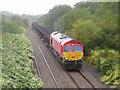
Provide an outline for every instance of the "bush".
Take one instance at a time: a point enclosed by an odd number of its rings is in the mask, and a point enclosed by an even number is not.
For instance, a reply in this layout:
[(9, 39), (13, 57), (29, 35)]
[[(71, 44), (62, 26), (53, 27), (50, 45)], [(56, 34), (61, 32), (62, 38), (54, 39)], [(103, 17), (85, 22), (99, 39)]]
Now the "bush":
[(3, 36), (2, 54), (2, 60), (3, 58), (2, 63), (2, 88), (42, 88), (43, 86), (43, 84), (40, 79), (37, 75), (37, 74), (34, 68), (33, 67), (33, 63), (32, 58), (34, 58), (34, 54), (32, 49), (31, 44), (30, 42), (24, 34), (14, 34), (4, 33)]
[(3, 21), (2, 31), (5, 32), (16, 34), (21, 34), (25, 32), (26, 31), (24, 27), (20, 25), (17, 25), (19, 24), (15, 21)]
[(93, 51), (92, 52), (92, 58), (91, 63), (94, 63), (96, 67), (101, 73), (102, 75), (103, 73), (103, 78), (102, 76), (101, 81), (104, 81), (106, 85), (107, 84), (112, 84), (111, 88), (112, 87), (119, 87), (120, 89), (120, 74), (119, 69), (120, 71), (120, 65), (119, 67), (120, 62), (117, 61), (120, 60), (120, 56), (117, 51), (113, 50), (105, 49), (103, 50), (99, 49), (101, 50)]

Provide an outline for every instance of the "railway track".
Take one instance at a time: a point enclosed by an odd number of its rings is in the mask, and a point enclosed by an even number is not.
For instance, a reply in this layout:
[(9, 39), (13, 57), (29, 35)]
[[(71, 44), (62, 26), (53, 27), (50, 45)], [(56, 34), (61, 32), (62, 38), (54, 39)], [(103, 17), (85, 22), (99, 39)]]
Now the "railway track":
[[(72, 76), (70, 73), (71, 72), (65, 71), (66, 73), (71, 79), (74, 84), (77, 88), (81, 88), (81, 87)], [(78, 70), (77, 73), (79, 73), (79, 75), (81, 75), (90, 85), (94, 90), (97, 90), (91, 82)]]
[(80, 87), (78, 84), (70, 74), (70, 73), (66, 71), (67, 74), (71, 79), (74, 84), (77, 88), (81, 88)]
[[(51, 70), (49, 65), (41, 49), (41, 48), (38, 43), (36, 39), (34, 38), (35, 41), (39, 49), (40, 53), (41, 53), (44, 60), (50, 73), (53, 80), (57, 88), (59, 88), (59, 86), (56, 79), (55, 78), (54, 74), (52, 72), (52, 70)], [(67, 74), (71, 79), (74, 84), (77, 88), (82, 88), (80, 86), (70, 74), (69, 72), (65, 71)], [(94, 85), (92, 85), (92, 84), (80, 71), (76, 71), (88, 82), (91, 86), (91, 87), (95, 89)], [(40, 78), (41, 77), (40, 72), (37, 67), (37, 71)], [(35, 58), (36, 67), (37, 66), (38, 68), (38, 66)]]
[[(50, 73), (53, 80), (55, 84), (56, 88), (59, 88), (59, 86), (55, 77), (53, 73), (52, 74), (52, 70), (51, 70), (49, 65), (41, 49), (41, 48), (38, 43), (34, 36), (33, 37), (39, 50), (42, 55), (43, 58)], [(76, 81), (70, 74), (69, 72), (65, 71), (67, 74), (71, 79), (74, 84), (77, 88), (81, 88), (81, 87)], [(95, 89), (95, 88), (89, 80), (79, 71), (77, 71), (91, 86), (91, 87)], [(36, 59), (35, 58), (35, 62), (37, 69), (38, 74), (41, 79), (41, 75), (39, 70), (38, 67)]]
[(77, 72), (80, 74), (91, 86), (91, 87), (95, 89), (96, 90), (96, 89), (92, 83), (79, 71)]
[(34, 58), (35, 63), (38, 74), (38, 75), (41, 79), (41, 74), (38, 68), (38, 64), (37, 63), (36, 58)]
[[(41, 47), (38, 43), (37, 38), (33, 35), (32, 35), (37, 46), (41, 55), (42, 55), (42, 57), (48, 69), (52, 79), (56, 87), (56, 88), (60, 88), (60, 87), (58, 83), (56, 78), (55, 77), (55, 76), (52, 71), (46, 59), (46, 58), (43, 53), (41, 49)], [(77, 88), (83, 88), (80, 83), (78, 83), (75, 79), (75, 74), (73, 78), (73, 75), (71, 75), (71, 72), (67, 71), (65, 71), (66, 74), (71, 80), (76, 87)], [(89, 84), (90, 88), (93, 88), (91, 89), (96, 90), (95, 86), (84, 76), (85, 75), (80, 72), (80, 71), (76, 71), (76, 73), (80, 74), (77, 76), (79, 77), (79, 75), (82, 76), (82, 79), (83, 77), (85, 81)], [(38, 75), (41, 79), (41, 76), (38, 66), (36, 58), (35, 60), (36, 67), (38, 74)], [(81, 80), (80, 82), (82, 83)], [(79, 78), (77, 79), (79, 80)], [(86, 88), (85, 86), (84, 88)], [(33, 32), (33, 31), (32, 30), (32, 32)], [(60, 83), (60, 85), (61, 85), (61, 84)]]
[[(34, 41), (35, 41), (37, 46), (39, 50), (41, 55), (42, 55), (43, 59), (44, 60), (47, 67), (53, 80), (55, 84), (56, 88), (59, 88), (59, 86), (56, 79), (55, 78), (54, 74), (53, 74), (51, 69), (42, 51), (41, 48), (38, 43), (34, 36), (33, 35)], [(37, 61), (35, 57), (34, 61), (35, 60), (36, 67), (38, 74), (39, 77), (41, 78), (40, 70), (39, 72)]]

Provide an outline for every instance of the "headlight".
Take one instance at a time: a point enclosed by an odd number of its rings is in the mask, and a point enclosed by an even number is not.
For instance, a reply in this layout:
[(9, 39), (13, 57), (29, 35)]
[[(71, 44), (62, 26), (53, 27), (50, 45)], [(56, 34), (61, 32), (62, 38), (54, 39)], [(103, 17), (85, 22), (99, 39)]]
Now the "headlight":
[(81, 59), (81, 57), (77, 58), (80, 59)]
[(68, 57), (63, 58), (66, 59), (68, 59)]

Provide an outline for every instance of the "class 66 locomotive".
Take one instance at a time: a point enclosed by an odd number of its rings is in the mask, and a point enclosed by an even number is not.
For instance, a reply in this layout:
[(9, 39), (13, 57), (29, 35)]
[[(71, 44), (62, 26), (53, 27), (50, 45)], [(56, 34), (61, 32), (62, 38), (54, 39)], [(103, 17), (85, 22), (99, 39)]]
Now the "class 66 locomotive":
[(32, 24), (32, 28), (35, 32), (35, 29), (39, 34), (39, 35), (48, 47), (53, 53), (56, 57), (57, 59), (61, 64), (64, 69), (69, 70), (77, 70), (81, 68), (83, 59), (83, 45), (82, 43), (78, 41), (73, 39), (67, 35), (65, 35), (61, 33), (60, 33), (57, 31), (51, 33), (47, 32), (49, 31), (47, 30), (41, 26), (36, 23), (38, 22), (33, 22)]
[(62, 65), (64, 69), (69, 70), (75, 70), (73, 69), (77, 70), (81, 68), (83, 59), (83, 45), (82, 43), (78, 41), (73, 39), (67, 35), (65, 35), (56, 31), (52, 33), (51, 32), (49, 42), (51, 50), (52, 50), (57, 57), (59, 61)]

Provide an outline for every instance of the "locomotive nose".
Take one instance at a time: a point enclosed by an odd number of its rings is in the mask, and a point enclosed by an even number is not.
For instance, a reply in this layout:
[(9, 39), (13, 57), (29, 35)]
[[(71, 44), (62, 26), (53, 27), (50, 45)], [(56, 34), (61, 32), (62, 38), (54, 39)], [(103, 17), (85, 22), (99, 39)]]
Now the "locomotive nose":
[(74, 54), (72, 54), (72, 58), (74, 58)]
[(66, 58), (67, 56), (68, 59), (66, 60), (71, 61), (78, 60), (82, 59), (83, 55), (82, 52), (64, 52), (63, 57)]

